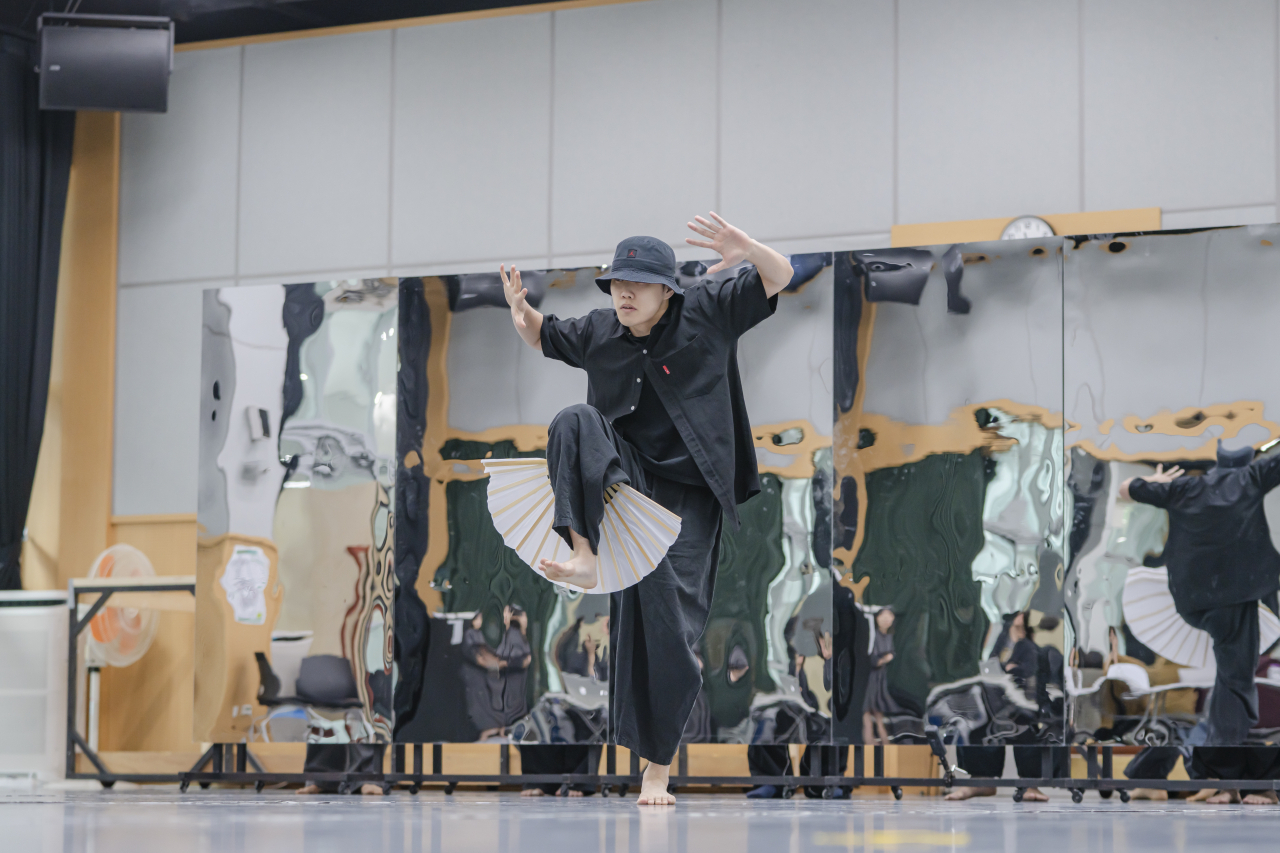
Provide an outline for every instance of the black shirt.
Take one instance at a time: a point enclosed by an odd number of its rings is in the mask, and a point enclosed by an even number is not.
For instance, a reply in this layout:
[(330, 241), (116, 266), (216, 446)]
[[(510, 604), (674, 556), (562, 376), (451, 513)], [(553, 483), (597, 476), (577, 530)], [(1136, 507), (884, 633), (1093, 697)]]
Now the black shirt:
[[(702, 476), (735, 526), (739, 523), (736, 507), (760, 490), (754, 443), (743, 397), (736, 356), (737, 338), (775, 311), (778, 297), (767, 297), (757, 270), (750, 266), (731, 280), (699, 283), (670, 298), (661, 333), (635, 339), (619, 321), (613, 308), (595, 310), (582, 317), (562, 320), (549, 313), (544, 318), (540, 335), (544, 355), (588, 371), (588, 402), (621, 431), (618, 421), (640, 410), (645, 386), (658, 398)], [(650, 428), (657, 419), (641, 417), (642, 425)]]
[(1182, 476), (1169, 483), (1154, 483), (1135, 478), (1128, 488), (1133, 500), (1168, 510), (1170, 529), (1164, 552), (1170, 588), (1178, 612), (1187, 613), (1263, 599), (1280, 588), (1280, 557), (1273, 545), (1262, 504), (1266, 493), (1280, 484), (1280, 454), (1253, 461), (1249, 466), (1232, 468), (1216, 466), (1200, 477)]
[[(706, 487), (706, 482), (680, 434), (657, 393), (652, 382), (646, 378), (641, 383), (641, 392), (635, 411), (617, 419), (614, 426), (636, 451), (644, 468), (664, 478), (691, 485)], [(634, 348), (644, 350), (658, 343), (662, 334), (669, 326), (670, 314), (669, 309), (645, 338), (637, 338), (628, 331), (624, 337), (630, 340)]]

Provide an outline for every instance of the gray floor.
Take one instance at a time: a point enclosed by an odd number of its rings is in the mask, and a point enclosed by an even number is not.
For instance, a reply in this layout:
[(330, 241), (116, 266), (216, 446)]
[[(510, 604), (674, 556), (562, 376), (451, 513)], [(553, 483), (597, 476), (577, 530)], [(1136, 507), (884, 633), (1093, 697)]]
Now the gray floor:
[(722, 851), (946, 850), (1001, 851), (1182, 851), (1275, 850), (1280, 839), (1280, 807), (1214, 807), (1198, 805), (1105, 802), (1090, 794), (1078, 807), (1063, 793), (1048, 805), (1014, 804), (1005, 796), (955, 805), (924, 796), (829, 802), (800, 799), (759, 802), (719, 795), (685, 795), (674, 809), (637, 808), (633, 798), (523, 799), (513, 793), (496, 794), (424, 792), (415, 797), (403, 792), (387, 797), (300, 797), (290, 792), (195, 791), (182, 795), (171, 789), (152, 787), (120, 792), (0, 793), (0, 850), (48, 853), (133, 853), (346, 851), (350, 853), (442, 851), (575, 851), (714, 853)]

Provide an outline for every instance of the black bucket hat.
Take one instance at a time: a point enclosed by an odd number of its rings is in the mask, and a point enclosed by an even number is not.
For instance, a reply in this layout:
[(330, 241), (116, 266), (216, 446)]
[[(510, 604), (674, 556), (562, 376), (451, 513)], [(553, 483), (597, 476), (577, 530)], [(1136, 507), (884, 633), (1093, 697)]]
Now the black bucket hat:
[(598, 286), (606, 295), (611, 292), (610, 281), (614, 279), (637, 282), (663, 284), (679, 294), (684, 292), (676, 276), (676, 264), (674, 252), (668, 244), (654, 237), (638, 236), (625, 239), (617, 245), (612, 265), (595, 280)]

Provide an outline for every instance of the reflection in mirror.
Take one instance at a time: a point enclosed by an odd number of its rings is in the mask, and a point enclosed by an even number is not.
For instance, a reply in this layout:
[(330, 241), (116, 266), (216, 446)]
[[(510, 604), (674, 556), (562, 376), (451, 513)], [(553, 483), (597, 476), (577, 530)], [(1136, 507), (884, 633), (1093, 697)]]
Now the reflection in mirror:
[[(1005, 744), (1062, 744), (1061, 587), (1064, 534), (1060, 249), (1056, 242), (1027, 241), (838, 253), (835, 262), (835, 387), (833, 561), (842, 575), (835, 590), (834, 678), (835, 737), (843, 743), (922, 743), (927, 724), (937, 724), (948, 741), (960, 745), (959, 763), (975, 776), (1002, 776)], [(1041, 776), (1038, 751), (1014, 750), (1023, 775)]]
[[(401, 603), (397, 633), (399, 672), (396, 739), (402, 742), (505, 742), (531, 747), (605, 743), (608, 715), (608, 597), (570, 591), (544, 581), (507, 548), (493, 525), (486, 498), (487, 479), (480, 461), (486, 458), (545, 457), (548, 424), (560, 409), (585, 399), (585, 378), (527, 348), (511, 330), (511, 316), (496, 273), (402, 280), (397, 487)], [(592, 281), (599, 268), (522, 272), (531, 305), (572, 317), (598, 307), (602, 298)], [(575, 753), (569, 768), (562, 750), (550, 756), (521, 748), (525, 763), (548, 773), (569, 772), (588, 759)]]
[[(395, 515), (393, 511), (396, 387), (397, 282), (374, 279), (225, 289), (205, 291), (199, 520), (202, 528), (196, 647), (205, 664), (197, 667), (197, 739), (204, 741), (305, 741), (312, 744), (375, 744), (392, 740)], [(263, 585), (266, 609), (238, 606), (244, 584)]]
[(1272, 657), (1280, 631), (1274, 598), (1280, 582), (1280, 559), (1273, 547), (1280, 463), (1272, 448), (1279, 437), (1280, 380), (1268, 369), (1278, 308), (1271, 294), (1280, 271), (1280, 229), (1271, 225), (1181, 233), (1069, 239), (1065, 256), (1066, 414), (1070, 422), (1068, 496), (1073, 506), (1065, 602), (1070, 725), (1076, 740), (1148, 746), (1125, 772), (1137, 778), (1166, 778), (1183, 755), (1189, 774), (1244, 779), (1228, 751), (1189, 747), (1271, 742), (1280, 725), (1280, 662)]
[[(830, 548), (831, 416), (830, 412), (832, 271), (830, 254), (792, 255), (793, 280), (779, 296), (775, 315), (739, 339), (738, 354), (744, 397), (753, 427), (762, 490), (740, 507), (742, 527), (723, 526), (715, 590), (708, 624), (697, 650), (703, 669), (703, 687), (685, 733), (685, 743), (749, 743), (748, 760), (753, 774), (781, 775), (790, 763), (786, 743), (826, 744), (830, 742), (831, 593)], [(812, 759), (806, 752), (801, 764), (806, 772)], [(738, 270), (726, 270), (716, 276), (732, 277)]]

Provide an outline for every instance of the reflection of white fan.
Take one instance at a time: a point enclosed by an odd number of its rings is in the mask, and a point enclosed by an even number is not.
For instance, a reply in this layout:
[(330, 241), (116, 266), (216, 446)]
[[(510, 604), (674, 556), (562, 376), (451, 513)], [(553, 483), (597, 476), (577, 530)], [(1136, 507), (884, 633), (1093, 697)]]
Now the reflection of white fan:
[[(496, 528), (506, 544), (540, 575), (546, 577), (539, 566), (541, 558), (562, 561), (572, 555), (569, 547), (553, 529), (554, 495), (548, 477), (546, 460), (538, 458), (482, 460), (489, 476), (488, 505)], [(606, 489), (604, 515), (601, 525), (598, 552), (599, 584), (590, 592), (611, 593), (633, 585), (652, 572), (679, 534), (681, 522), (679, 517), (624, 483)]]
[[(1135, 637), (1154, 652), (1177, 664), (1198, 669), (1214, 666), (1213, 643), (1207, 632), (1191, 627), (1177, 612), (1169, 588), (1166, 568), (1135, 567), (1129, 570), (1125, 580), (1122, 601), (1124, 617)], [(1280, 619), (1259, 602), (1260, 654), (1280, 639)]]

